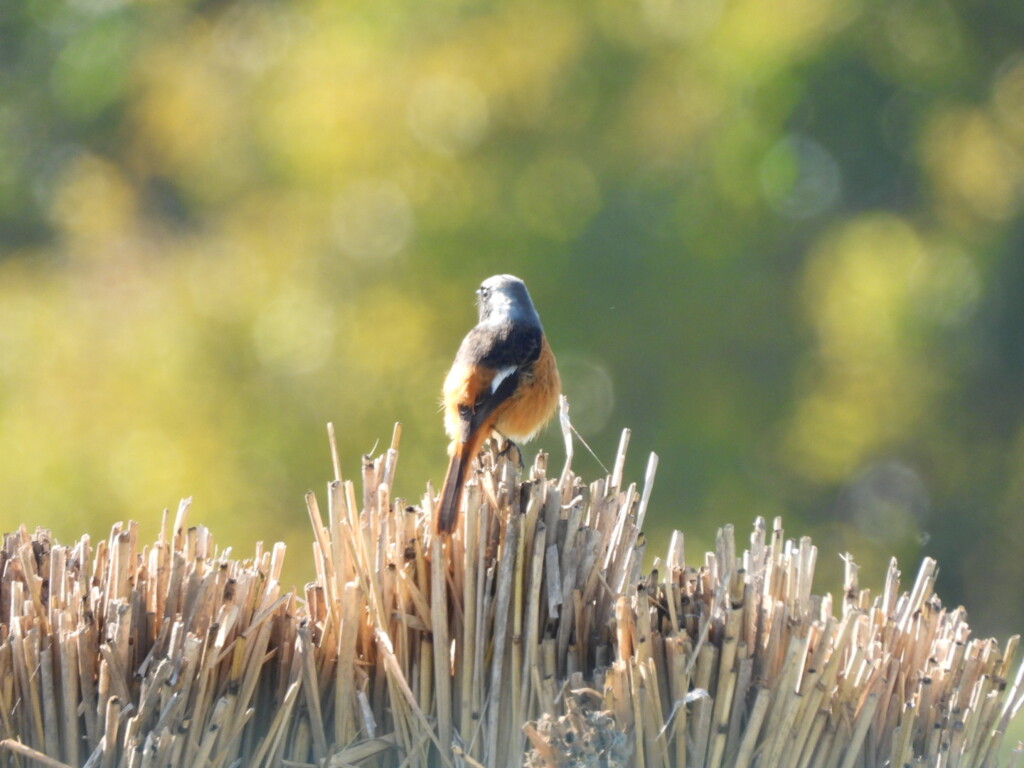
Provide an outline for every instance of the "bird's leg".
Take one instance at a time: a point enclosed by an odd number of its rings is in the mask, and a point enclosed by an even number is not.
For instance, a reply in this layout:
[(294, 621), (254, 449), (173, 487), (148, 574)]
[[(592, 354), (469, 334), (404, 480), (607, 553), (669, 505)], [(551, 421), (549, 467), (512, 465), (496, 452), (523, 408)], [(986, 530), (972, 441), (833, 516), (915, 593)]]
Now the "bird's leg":
[(504, 445), (498, 453), (498, 457), (504, 457), (508, 458), (512, 449), (514, 449), (517, 457), (519, 470), (522, 470), (525, 466), (522, 452), (519, 446), (514, 442), (503, 436)]

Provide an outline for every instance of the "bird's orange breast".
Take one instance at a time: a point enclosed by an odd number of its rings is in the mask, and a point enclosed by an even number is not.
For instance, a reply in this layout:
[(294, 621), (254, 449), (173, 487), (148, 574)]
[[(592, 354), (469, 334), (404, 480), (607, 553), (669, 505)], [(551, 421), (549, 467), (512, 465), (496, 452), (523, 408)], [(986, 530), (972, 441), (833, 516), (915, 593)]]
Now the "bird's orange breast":
[(557, 407), (561, 386), (557, 364), (546, 338), (542, 336), (540, 355), (532, 365), (520, 372), (518, 385), (514, 393), (504, 402), (496, 408), (493, 429), (514, 443), (523, 443), (531, 440), (551, 418)]

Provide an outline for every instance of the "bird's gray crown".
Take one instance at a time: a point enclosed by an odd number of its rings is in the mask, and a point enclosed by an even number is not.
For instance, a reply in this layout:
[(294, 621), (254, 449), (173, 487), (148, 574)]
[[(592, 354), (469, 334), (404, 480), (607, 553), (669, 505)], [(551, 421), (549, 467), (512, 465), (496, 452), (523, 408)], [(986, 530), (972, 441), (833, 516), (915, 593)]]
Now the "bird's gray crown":
[(480, 323), (497, 324), (508, 322), (519, 324), (534, 325), (540, 328), (540, 318), (533, 304), (525, 284), (521, 279), (509, 274), (502, 274), (486, 278), (477, 291)]

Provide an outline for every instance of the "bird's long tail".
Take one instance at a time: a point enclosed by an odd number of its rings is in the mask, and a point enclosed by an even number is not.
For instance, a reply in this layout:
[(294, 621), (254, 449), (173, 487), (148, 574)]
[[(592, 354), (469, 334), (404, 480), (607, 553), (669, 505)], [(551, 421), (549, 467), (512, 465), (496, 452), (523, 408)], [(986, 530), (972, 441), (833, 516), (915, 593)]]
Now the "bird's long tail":
[(466, 468), (473, 461), (473, 453), (468, 450), (470, 446), (464, 443), (457, 443), (452, 454), (439, 499), (436, 523), (436, 530), (438, 534), (450, 534), (457, 524)]

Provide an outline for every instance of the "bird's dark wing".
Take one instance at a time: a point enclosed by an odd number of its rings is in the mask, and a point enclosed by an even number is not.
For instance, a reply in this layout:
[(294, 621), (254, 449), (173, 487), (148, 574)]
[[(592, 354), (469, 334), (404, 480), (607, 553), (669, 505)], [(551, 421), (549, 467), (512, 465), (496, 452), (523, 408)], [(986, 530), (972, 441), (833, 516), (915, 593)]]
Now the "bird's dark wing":
[(461, 433), (460, 438), (461, 442), (467, 442), (470, 436), (479, 429), (498, 406), (512, 395), (518, 385), (519, 375), (517, 370), (505, 377), (494, 391), (486, 388), (477, 399), (473, 407), (466, 405), (459, 406)]
[(500, 371), (511, 367), (521, 368), (537, 360), (540, 354), (542, 331), (537, 327), (507, 324), (499, 326), (478, 325), (471, 330), (464, 339), (457, 354), (456, 360), (471, 367), (482, 366)]
[(465, 338), (456, 358), (467, 366), (492, 370), (494, 374), (491, 385), (481, 388), (472, 404), (459, 405), (461, 427), (460, 441), (465, 442), (483, 424), (494, 410), (514, 393), (519, 383), (520, 372), (537, 360), (540, 354), (542, 333), (539, 328), (508, 325), (499, 327), (476, 326)]

